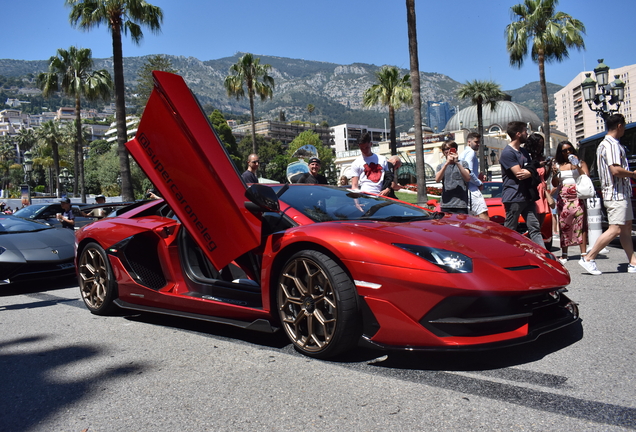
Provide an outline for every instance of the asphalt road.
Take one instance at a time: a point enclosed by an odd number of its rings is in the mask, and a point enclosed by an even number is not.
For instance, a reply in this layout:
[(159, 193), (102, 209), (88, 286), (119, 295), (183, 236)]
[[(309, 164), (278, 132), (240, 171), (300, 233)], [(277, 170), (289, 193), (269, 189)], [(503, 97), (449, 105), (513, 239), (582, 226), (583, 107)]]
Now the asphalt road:
[(359, 349), (344, 358), (332, 362), (313, 360), (297, 354), (282, 335), (269, 336), (200, 322), (149, 315), (102, 317), (91, 315), (81, 302), (75, 281), (44, 287), (0, 287), (0, 431), (315, 431), (418, 431), (422, 430), (611, 431), (636, 429), (636, 347), (634, 336), (636, 301), (636, 274), (625, 273), (623, 250), (611, 246), (608, 257), (597, 261), (604, 276), (586, 275), (574, 260), (566, 264), (572, 276), (569, 295), (580, 304), (582, 323), (523, 346), (477, 354), (386, 353)]

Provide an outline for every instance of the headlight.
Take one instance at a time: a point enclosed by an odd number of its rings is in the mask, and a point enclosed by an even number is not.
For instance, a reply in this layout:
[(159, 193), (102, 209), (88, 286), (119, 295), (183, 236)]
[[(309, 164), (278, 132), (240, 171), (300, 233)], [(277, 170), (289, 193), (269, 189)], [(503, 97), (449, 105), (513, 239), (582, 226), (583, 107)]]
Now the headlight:
[(450, 273), (471, 273), (473, 270), (472, 259), (462, 253), (446, 250), (422, 246), (406, 244), (392, 244), (416, 255), (445, 270)]

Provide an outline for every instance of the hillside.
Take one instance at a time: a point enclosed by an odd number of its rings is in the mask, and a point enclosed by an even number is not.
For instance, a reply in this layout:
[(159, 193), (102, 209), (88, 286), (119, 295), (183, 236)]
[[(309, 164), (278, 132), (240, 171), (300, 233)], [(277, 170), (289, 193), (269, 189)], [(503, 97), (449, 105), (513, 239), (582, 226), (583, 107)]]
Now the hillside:
[[(362, 93), (375, 82), (375, 74), (381, 66), (358, 63), (347, 65), (260, 55), (261, 63), (272, 64), (271, 74), (275, 80), (274, 98), (265, 102), (257, 101), (256, 105), (257, 115), (266, 119), (278, 119), (280, 112), (284, 112), (286, 120), (308, 120), (307, 104), (312, 104), (316, 107), (310, 121), (317, 122), (326, 121), (330, 124), (351, 123), (366, 124), (373, 127), (383, 127), (388, 111), (380, 106), (369, 109), (361, 109)], [(228, 98), (223, 85), (224, 78), (228, 75), (229, 68), (244, 53), (238, 53), (234, 56), (214, 60), (202, 61), (193, 57), (167, 56), (188, 84), (204, 106), (212, 106), (221, 110), (230, 118), (232, 114), (245, 114), (249, 112), (248, 101)], [(455, 93), (460, 83), (443, 74), (421, 72), (421, 91), (423, 103), (428, 100), (444, 101), (461, 108), (468, 106), (466, 102), (457, 100)], [(0, 59), (0, 77), (33, 77), (46, 70), (47, 61), (31, 61)], [(535, 82), (515, 90), (507, 90), (514, 101), (530, 108), (542, 118), (539, 83)], [(124, 65), (127, 94), (132, 95), (136, 85), (137, 71), (148, 57), (126, 57)], [(396, 113), (396, 123), (398, 131), (410, 128), (412, 124), (412, 110), (403, 108)], [(95, 69), (106, 69), (112, 72), (112, 59), (95, 59)], [(553, 106), (552, 94), (562, 87), (549, 83), (550, 101)], [(33, 80), (30, 84), (25, 80), (25, 86), (33, 86)], [(20, 100), (29, 100), (27, 96), (20, 96)], [(408, 74), (409, 70), (401, 70), (401, 74)], [(3, 93), (11, 97), (5, 88)]]

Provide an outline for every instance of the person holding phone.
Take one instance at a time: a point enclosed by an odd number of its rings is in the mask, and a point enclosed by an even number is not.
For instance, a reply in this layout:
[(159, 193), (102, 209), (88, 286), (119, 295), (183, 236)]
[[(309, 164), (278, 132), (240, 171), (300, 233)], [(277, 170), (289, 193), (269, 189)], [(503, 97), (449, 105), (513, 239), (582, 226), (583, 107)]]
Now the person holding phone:
[(457, 152), (457, 143), (451, 141), (443, 144), (441, 148), (443, 154), (446, 159), (445, 163), (438, 165), (435, 180), (442, 183), (442, 193), (440, 205), (442, 212), (453, 213), (468, 214), (469, 207), (468, 202), (468, 183), (470, 180), (470, 173), (468, 165), (465, 161), (460, 161)]

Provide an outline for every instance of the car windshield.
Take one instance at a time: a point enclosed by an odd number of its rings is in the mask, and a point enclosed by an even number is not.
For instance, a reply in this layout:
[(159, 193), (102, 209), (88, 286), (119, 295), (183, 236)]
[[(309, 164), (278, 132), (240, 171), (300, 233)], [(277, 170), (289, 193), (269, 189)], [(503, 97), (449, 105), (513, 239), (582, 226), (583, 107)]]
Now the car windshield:
[(500, 182), (487, 182), (483, 184), (482, 194), (484, 198), (501, 198), (503, 189), (503, 184)]
[[(281, 195), (280, 200), (298, 210), (314, 221), (319, 222), (346, 220), (376, 220), (400, 222), (429, 219), (433, 217), (430, 212), (421, 208), (397, 201), (381, 197), (366, 194), (333, 186), (305, 185), (292, 185)], [(282, 186), (272, 187), (278, 192)]]
[(14, 213), (14, 216), (27, 219), (33, 219), (47, 207), (48, 207), (48, 204), (33, 204), (19, 210)]
[(20, 233), (35, 232), (53, 228), (49, 226), (36, 222), (8, 215), (0, 215), (0, 235), (3, 234)]

